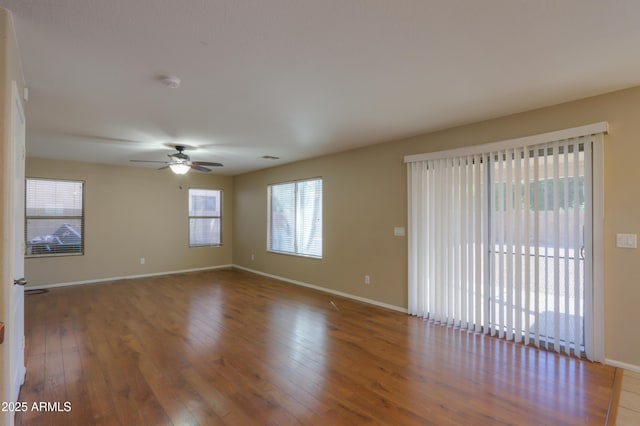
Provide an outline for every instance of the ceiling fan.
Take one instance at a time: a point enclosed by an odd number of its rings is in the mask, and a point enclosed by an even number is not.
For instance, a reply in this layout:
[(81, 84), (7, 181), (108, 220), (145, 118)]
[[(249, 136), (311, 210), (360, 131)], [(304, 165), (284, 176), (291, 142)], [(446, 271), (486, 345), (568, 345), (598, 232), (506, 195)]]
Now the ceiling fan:
[(169, 168), (176, 174), (186, 174), (191, 169), (193, 169), (200, 172), (207, 173), (212, 170), (205, 166), (222, 167), (223, 164), (215, 162), (209, 162), (191, 161), (190, 157), (182, 151), (186, 150), (184, 145), (176, 145), (175, 148), (178, 152), (172, 154), (168, 154), (169, 161), (139, 160), (129, 160), (132, 162), (137, 162), (158, 163), (167, 164), (164, 166), (159, 168), (159, 170)]

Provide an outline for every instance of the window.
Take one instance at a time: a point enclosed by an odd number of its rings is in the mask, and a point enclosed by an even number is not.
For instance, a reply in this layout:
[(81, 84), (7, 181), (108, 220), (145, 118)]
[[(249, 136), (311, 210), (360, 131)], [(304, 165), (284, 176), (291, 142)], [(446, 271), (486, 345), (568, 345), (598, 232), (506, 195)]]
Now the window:
[(25, 238), (25, 255), (32, 257), (39, 256), (83, 254), (84, 250), (84, 214), (83, 197), (84, 183), (80, 181), (26, 178)]
[(189, 243), (190, 247), (221, 245), (221, 218), (222, 190), (196, 189), (189, 189)]
[(322, 254), (322, 178), (317, 178), (306, 180), (270, 185), (268, 191), (269, 209), (267, 250), (282, 253), (321, 258)]

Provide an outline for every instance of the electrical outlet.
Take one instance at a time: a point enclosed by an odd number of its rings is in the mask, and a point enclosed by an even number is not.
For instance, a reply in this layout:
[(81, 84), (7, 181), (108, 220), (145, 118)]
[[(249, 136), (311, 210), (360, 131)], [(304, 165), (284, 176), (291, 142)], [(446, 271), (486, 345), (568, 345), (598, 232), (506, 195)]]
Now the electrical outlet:
[(252, 253), (251, 256), (251, 260), (254, 261), (255, 261), (255, 254)]
[(364, 279), (364, 283), (368, 285), (370, 284), (370, 277), (369, 275), (365, 275)]
[(143, 265), (145, 264), (146, 260), (144, 257), (141, 257), (140, 260), (140, 264)]

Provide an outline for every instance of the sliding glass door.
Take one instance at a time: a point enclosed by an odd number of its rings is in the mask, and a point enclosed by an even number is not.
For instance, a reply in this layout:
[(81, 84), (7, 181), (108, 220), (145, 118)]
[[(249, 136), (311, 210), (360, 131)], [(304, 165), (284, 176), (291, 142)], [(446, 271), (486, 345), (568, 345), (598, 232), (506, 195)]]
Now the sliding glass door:
[(490, 288), (490, 333), (518, 341), (530, 342), (566, 352), (575, 351), (578, 355), (584, 351), (585, 256), (585, 228), (592, 225), (585, 223), (585, 202), (589, 194), (591, 178), (584, 174), (590, 170), (585, 167), (585, 148), (590, 149), (586, 141), (575, 138), (534, 147), (520, 148), (493, 153), (486, 157), (489, 163), (488, 171), (490, 206), (489, 214)]
[(560, 139), (541, 143), (513, 143), (474, 147), (473, 152), (456, 151), (413, 156), (408, 161), (409, 235), (409, 313), (441, 323), (580, 356), (584, 353), (592, 360), (594, 339), (593, 236), (593, 200), (592, 151), (595, 142), (602, 143), (602, 133)]

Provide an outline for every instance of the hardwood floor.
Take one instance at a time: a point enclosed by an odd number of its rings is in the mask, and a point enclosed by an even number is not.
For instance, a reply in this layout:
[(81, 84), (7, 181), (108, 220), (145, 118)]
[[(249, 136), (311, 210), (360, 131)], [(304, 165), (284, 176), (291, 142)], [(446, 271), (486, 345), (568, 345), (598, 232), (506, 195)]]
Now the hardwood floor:
[(619, 401), (620, 403), (617, 412), (617, 426), (635, 426), (640, 425), (640, 373), (625, 370), (623, 373), (623, 377), (621, 385), (621, 393)]
[[(27, 375), (20, 397), (30, 409), (15, 416), (17, 425), (188, 425), (315, 424), (322, 425), (391, 424), (481, 425), (494, 424), (603, 425), (614, 380), (614, 369), (431, 323), (403, 314), (284, 283), (241, 271), (229, 269), (55, 289), (26, 297)], [(57, 411), (30, 410), (34, 402), (48, 402)], [(65, 401), (71, 403), (71, 411), (65, 411)]]

